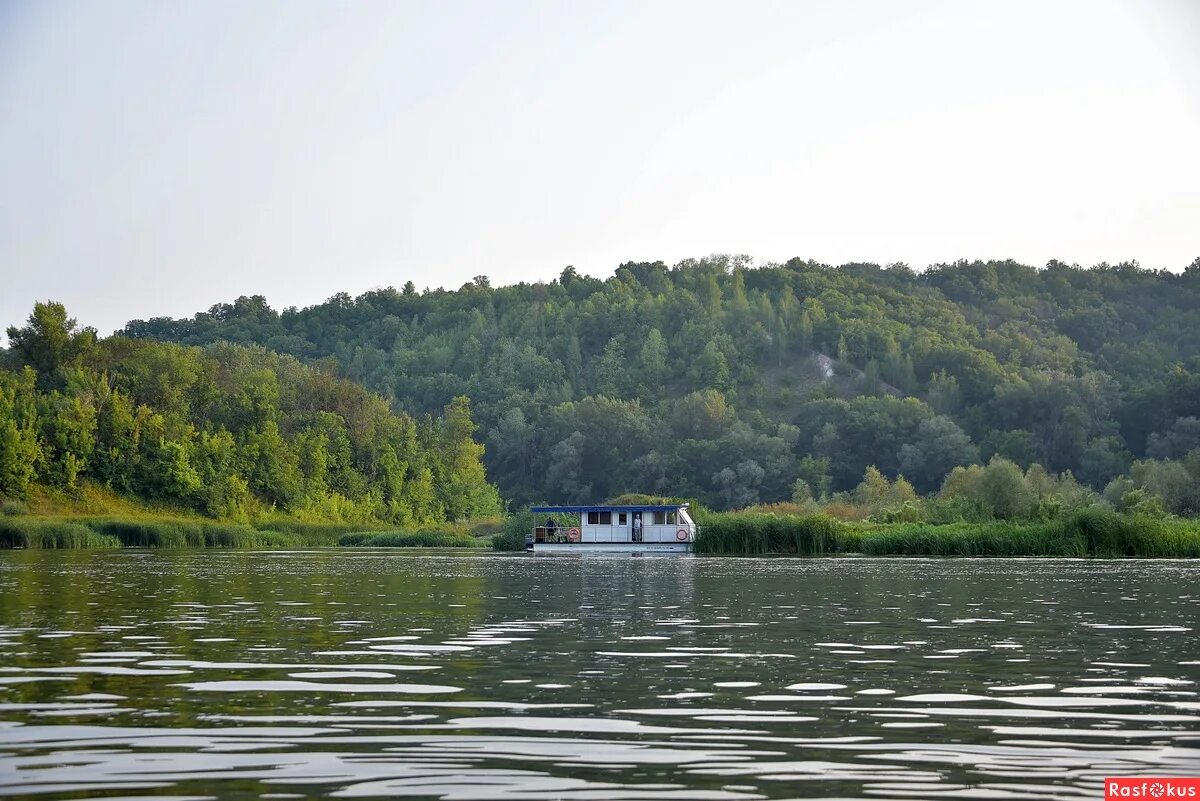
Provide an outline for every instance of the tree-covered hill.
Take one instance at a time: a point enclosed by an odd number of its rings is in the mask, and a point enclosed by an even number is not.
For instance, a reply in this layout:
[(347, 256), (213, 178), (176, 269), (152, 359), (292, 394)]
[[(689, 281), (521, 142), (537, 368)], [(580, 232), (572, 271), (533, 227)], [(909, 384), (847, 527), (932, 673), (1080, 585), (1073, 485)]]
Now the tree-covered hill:
[(1083, 269), (1054, 261), (1040, 269), (1006, 261), (941, 264), (919, 274), (901, 265), (846, 264), (837, 268), (801, 260), (756, 269), (740, 258), (716, 257), (667, 267), (661, 263), (624, 264), (605, 282), (567, 269), (553, 282), (494, 287), (483, 276), (455, 291), (378, 290), (353, 298), (342, 293), (317, 306), (276, 312), (259, 296), (219, 305), (188, 320), (131, 321), (125, 335), (213, 347), (218, 341), (258, 345), (311, 362), (333, 356), (339, 373), (378, 392), (411, 415), (435, 413), (460, 396), (470, 396), (487, 446), (487, 470), (507, 499), (593, 500), (630, 490), (696, 497), (721, 508), (789, 498), (798, 478), (819, 494), (852, 489), (870, 464), (889, 476), (904, 475), (921, 491), (935, 490), (952, 467), (1004, 457), (1024, 467), (1037, 463), (1100, 489), (1140, 460), (1180, 460), (1200, 447), (1200, 258), (1179, 275), (1123, 263)]
[(277, 510), (303, 519), (420, 524), (501, 512), (497, 491), (486, 480), (467, 399), (450, 397), (440, 418), (394, 413), (385, 399), (333, 374), (331, 362), (304, 366), (297, 359), (258, 347), (220, 343), (201, 348), (118, 336), (98, 340), (93, 329), (79, 328), (59, 303), (37, 304), (25, 328), (8, 328), (10, 345), (0, 369), (0, 499), (20, 499), (33, 481), (71, 490), (83, 479), (105, 485), (123, 494), (226, 519), (243, 520)]

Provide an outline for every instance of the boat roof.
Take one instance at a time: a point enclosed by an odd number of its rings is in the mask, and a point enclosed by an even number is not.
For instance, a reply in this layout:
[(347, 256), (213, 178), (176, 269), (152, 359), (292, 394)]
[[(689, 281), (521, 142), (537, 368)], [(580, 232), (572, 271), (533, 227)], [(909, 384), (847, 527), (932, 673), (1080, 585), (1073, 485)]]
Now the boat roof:
[(644, 504), (640, 505), (603, 505), (553, 506), (535, 506), (530, 509), (534, 514), (549, 513), (557, 513), (572, 514), (590, 512), (642, 512), (675, 511), (687, 508), (689, 504), (685, 503), (657, 505)]

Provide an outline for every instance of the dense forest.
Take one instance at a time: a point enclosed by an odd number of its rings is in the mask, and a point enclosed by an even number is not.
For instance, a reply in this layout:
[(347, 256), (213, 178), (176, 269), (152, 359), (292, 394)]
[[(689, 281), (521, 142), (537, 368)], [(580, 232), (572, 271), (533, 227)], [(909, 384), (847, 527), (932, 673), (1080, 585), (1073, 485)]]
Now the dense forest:
[(483, 275), (457, 290), (381, 289), (354, 298), (342, 293), (314, 307), (276, 311), (261, 297), (243, 297), (182, 320), (159, 318), (129, 323), (120, 342), (152, 339), (205, 346), (216, 363), (241, 350), (213, 351), (222, 342), (261, 346), (315, 365), (322, 381), (332, 372), (361, 383), (410, 416), (433, 414), (469, 395), (485, 445), (488, 475), (510, 501), (590, 501), (630, 490), (696, 498), (718, 509), (854, 491), (872, 465), (891, 481), (901, 475), (921, 494), (938, 490), (954, 467), (994, 462), (1047, 473), (1063, 484), (1101, 493), (1117, 508), (1152, 498), (1168, 513), (1200, 513), (1200, 258), (1179, 275), (1122, 264), (1081, 268), (1054, 261), (1040, 269), (1008, 261), (941, 264), (919, 273), (903, 265), (846, 264), (835, 268), (805, 260), (754, 268), (745, 257), (713, 257), (667, 266), (661, 263), (625, 263), (606, 281), (567, 269), (552, 282), (493, 287)]
[(393, 523), (404, 527), (501, 513), (497, 490), (486, 481), (468, 400), (451, 396), (438, 417), (394, 412), (385, 399), (336, 374), (330, 361), (308, 365), (258, 346), (217, 343), (201, 348), (120, 336), (98, 339), (94, 330), (77, 326), (60, 303), (37, 304), (25, 328), (8, 328), (9, 350), (0, 352), (0, 498), (17, 505), (34, 482), (71, 492), (83, 481), (96, 482), (124, 495), (229, 520), (246, 520), (280, 512), (302, 520)]

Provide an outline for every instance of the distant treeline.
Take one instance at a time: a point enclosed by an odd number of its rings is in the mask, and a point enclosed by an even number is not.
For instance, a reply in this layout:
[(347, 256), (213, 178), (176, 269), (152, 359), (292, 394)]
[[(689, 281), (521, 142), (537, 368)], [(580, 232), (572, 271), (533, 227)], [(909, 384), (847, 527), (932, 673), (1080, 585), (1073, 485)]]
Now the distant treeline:
[(919, 493), (936, 492), (954, 467), (1006, 459), (1025, 470), (1036, 464), (1055, 477), (1067, 471), (1080, 485), (1116, 498), (1143, 491), (1175, 515), (1200, 513), (1197, 495), (1179, 489), (1200, 449), (1200, 258), (1179, 275), (1126, 263), (1084, 269), (1053, 261), (1042, 270), (1008, 261), (944, 264), (918, 274), (904, 265), (849, 264), (835, 267), (799, 260), (753, 269), (745, 258), (714, 257), (677, 264), (628, 263), (604, 282), (567, 269), (554, 281), (494, 288), (483, 276), (455, 291), (418, 291), (414, 285), (334, 298), (311, 308), (274, 311), (262, 297), (244, 297), (184, 320), (131, 321), (127, 336), (205, 345), (222, 341), (259, 345), (309, 361), (336, 358), (337, 369), (415, 415), (436, 413), (460, 395), (469, 395), (486, 445), (488, 474), (516, 504), (539, 500), (586, 502), (632, 490), (696, 498), (717, 509), (790, 499), (799, 478), (818, 499), (853, 490), (871, 464), (891, 480), (902, 474)]
[(405, 526), (497, 514), (503, 510), (496, 489), (487, 482), (467, 398), (450, 397), (440, 415), (415, 417), (390, 410), (388, 401), (337, 375), (328, 362), (304, 366), (296, 358), (257, 347), (219, 343), (202, 348), (117, 336), (101, 339), (69, 318), (61, 303), (38, 303), (25, 327), (8, 329), (10, 348), (0, 354), (0, 498), (17, 512), (31, 481), (69, 490), (85, 479), (134, 497), (227, 520), (244, 521), (281, 511), (297, 519), (384, 522)]

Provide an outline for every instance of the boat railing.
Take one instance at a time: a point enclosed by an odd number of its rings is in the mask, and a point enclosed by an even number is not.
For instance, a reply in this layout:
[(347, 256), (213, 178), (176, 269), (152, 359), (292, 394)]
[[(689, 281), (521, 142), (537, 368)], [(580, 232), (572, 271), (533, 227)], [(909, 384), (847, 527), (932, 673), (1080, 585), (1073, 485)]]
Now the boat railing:
[[(681, 523), (669, 525), (650, 525), (636, 533), (622, 528), (623, 536), (619, 538), (602, 534), (607, 527), (592, 528), (589, 542), (607, 543), (612, 542), (651, 543), (674, 542), (694, 542), (700, 531), (700, 527), (693, 525), (685, 528)], [(527, 544), (548, 543), (575, 544), (581, 542), (580, 529), (567, 526), (537, 526), (532, 529), (532, 533), (527, 536)], [(683, 541), (674, 536), (677, 526), (682, 530), (690, 529), (690, 536)], [(570, 535), (571, 530), (576, 533), (574, 540)], [(610, 527), (615, 530), (619, 527)]]
[(561, 526), (552, 527), (544, 526), (538, 526), (533, 529), (533, 543), (566, 543), (570, 541), (568, 537), (568, 528)]

